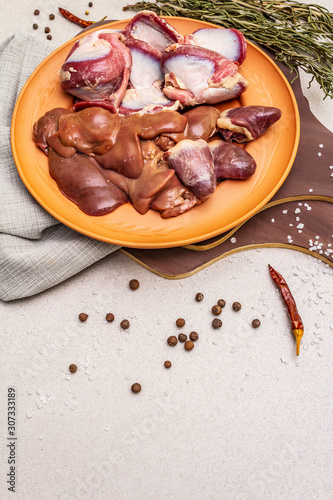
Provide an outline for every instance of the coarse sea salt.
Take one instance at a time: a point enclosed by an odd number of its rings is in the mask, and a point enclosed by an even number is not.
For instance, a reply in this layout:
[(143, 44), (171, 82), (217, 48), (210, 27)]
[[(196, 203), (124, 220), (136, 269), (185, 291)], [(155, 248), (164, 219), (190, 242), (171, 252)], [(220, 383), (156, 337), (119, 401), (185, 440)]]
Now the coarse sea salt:
[(302, 211), (298, 208), (296, 208), (294, 212), (296, 214), (300, 213)]
[(232, 243), (236, 243), (236, 241), (237, 241), (235, 237), (231, 237), (233, 238), (230, 238), (230, 242)]

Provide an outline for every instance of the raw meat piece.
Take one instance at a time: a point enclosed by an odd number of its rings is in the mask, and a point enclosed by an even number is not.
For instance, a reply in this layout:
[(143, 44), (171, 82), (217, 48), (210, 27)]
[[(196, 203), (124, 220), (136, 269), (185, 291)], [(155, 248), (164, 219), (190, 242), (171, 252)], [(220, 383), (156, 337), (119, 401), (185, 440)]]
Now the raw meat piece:
[(281, 118), (281, 112), (278, 108), (272, 107), (258, 106), (252, 105), (254, 106), (243, 106), (225, 110), (221, 114), (217, 121), (217, 125), (224, 140), (229, 141), (234, 141), (240, 143), (251, 141), (263, 135), (271, 125), (272, 125)]
[(147, 43), (132, 37), (124, 42), (131, 52), (132, 60), (132, 64), (129, 82), (129, 87), (126, 91), (119, 110), (120, 114), (127, 115), (133, 113), (144, 113), (160, 111), (165, 108), (169, 109), (176, 110), (180, 107), (180, 102), (170, 101), (161, 90), (164, 82), (164, 76), (162, 72), (160, 63), (161, 59), (161, 52)]
[(155, 139), (155, 143), (164, 151), (166, 151), (182, 140), (187, 139), (193, 140), (202, 139), (207, 140), (217, 131), (216, 124), (217, 119), (220, 115), (220, 112), (213, 106), (206, 106), (197, 106), (183, 113), (183, 115), (187, 120), (187, 124), (184, 133), (170, 133), (162, 134)]
[(59, 120), (59, 127), (58, 136), (63, 145), (75, 148), (78, 152), (93, 156), (97, 154), (101, 155), (107, 153), (114, 145), (118, 136), (121, 124), (121, 120), (119, 116), (99, 107), (91, 107), (78, 112), (62, 115)]
[(184, 134), (187, 139), (195, 140), (198, 139), (203, 139), (206, 141), (212, 136), (213, 136), (217, 129), (216, 124), (218, 117), (219, 119), (220, 114), (219, 110), (213, 106), (198, 106), (188, 111), (183, 114), (187, 119), (188, 123)]
[(164, 154), (170, 167), (175, 169), (177, 175), (183, 184), (197, 197), (203, 201), (207, 198), (215, 191), (216, 185), (216, 180), (213, 159), (209, 148), (205, 140), (199, 139), (195, 141), (185, 139), (169, 150)]
[(165, 85), (163, 91), (170, 100), (179, 100), (182, 105), (187, 106), (193, 106), (199, 104), (212, 104), (238, 97), (246, 90), (248, 83), (244, 77), (238, 71), (238, 65), (230, 60), (213, 51), (194, 45), (185, 45), (178, 44), (168, 47), (162, 56), (161, 66), (165, 76)]
[(65, 196), (76, 204), (85, 213), (92, 216), (100, 216), (113, 211), (121, 205), (128, 201), (126, 194), (111, 183), (93, 158), (77, 153), (71, 158), (64, 158), (60, 156), (54, 151), (50, 149), (49, 154), (49, 169), (51, 177), (56, 181), (60, 190)]
[(164, 189), (155, 199), (151, 204), (151, 208), (160, 212), (162, 218), (166, 218), (175, 217), (184, 213), (191, 209), (194, 206), (202, 201), (198, 198), (182, 184), (177, 176), (175, 174)]
[(112, 102), (116, 111), (123, 97), (128, 84), (129, 75), (132, 62), (131, 57), (130, 50), (122, 43), (123, 37), (120, 33), (116, 33), (111, 30), (98, 30), (89, 34), (75, 43), (70, 52), (59, 73), (62, 88), (73, 95), (85, 101), (102, 100), (108, 100)]
[(110, 170), (105, 172), (110, 181), (124, 191), (128, 196), (134, 208), (141, 214), (145, 214), (149, 209), (152, 202), (175, 175), (175, 171), (159, 161), (161, 157), (157, 155), (154, 158), (148, 159), (144, 162), (144, 166), (140, 176), (136, 179), (130, 179), (116, 172)]
[(125, 28), (125, 35), (127, 38), (132, 37), (146, 42), (157, 49), (162, 51), (169, 45), (173, 43), (182, 42), (183, 38), (181, 34), (176, 31), (168, 22), (160, 17), (154, 11), (143, 10), (134, 16)]
[(223, 56), (239, 64), (239, 65), (243, 63), (246, 57), (247, 51), (247, 43), (243, 34), (239, 31), (233, 28), (229, 29), (216, 28), (203, 28), (194, 32), (190, 35), (186, 35), (184, 38), (185, 43), (195, 44), (218, 53)]
[(43, 115), (38, 121), (34, 123), (33, 130), (33, 138), (37, 146), (47, 155), (49, 154), (50, 140), (51, 137), (52, 148), (56, 150), (61, 156), (70, 157), (76, 153), (76, 149), (63, 146), (57, 138), (56, 132), (58, 131), (60, 117), (71, 113), (70, 111), (64, 108), (54, 108)]
[(256, 169), (256, 163), (253, 157), (244, 149), (236, 145), (218, 139), (210, 142), (208, 145), (213, 158), (216, 178), (219, 181), (225, 179), (246, 179), (252, 176)]

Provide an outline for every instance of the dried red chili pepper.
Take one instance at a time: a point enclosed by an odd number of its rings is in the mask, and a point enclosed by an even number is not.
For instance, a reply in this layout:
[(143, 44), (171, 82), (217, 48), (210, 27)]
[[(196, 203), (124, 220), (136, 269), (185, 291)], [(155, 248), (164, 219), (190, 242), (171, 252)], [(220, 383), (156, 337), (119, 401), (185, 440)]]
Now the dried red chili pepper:
[(62, 15), (64, 17), (70, 21), (82, 27), (87, 27), (94, 23), (93, 22), (93, 21), (84, 20), (76, 16), (67, 10), (64, 9), (59, 7), (58, 9), (59, 11)]
[(296, 352), (297, 356), (299, 355), (300, 345), (301, 339), (303, 335), (304, 331), (303, 323), (299, 314), (297, 308), (295, 300), (292, 295), (288, 285), (283, 277), (269, 265), (269, 270), (272, 278), (277, 285), (280, 289), (283, 298), (286, 304), (288, 309), (288, 313), (291, 319), (292, 323), (292, 330), (296, 340)]

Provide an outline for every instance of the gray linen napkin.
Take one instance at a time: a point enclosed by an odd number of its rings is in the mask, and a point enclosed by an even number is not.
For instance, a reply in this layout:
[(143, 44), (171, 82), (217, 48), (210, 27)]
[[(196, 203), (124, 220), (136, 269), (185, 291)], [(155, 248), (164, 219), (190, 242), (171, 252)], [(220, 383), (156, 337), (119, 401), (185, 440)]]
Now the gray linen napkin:
[(13, 110), (20, 91), (31, 73), (45, 57), (51, 53), (54, 47), (45, 41), (41, 42), (32, 35), (17, 34), (5, 41), (0, 47), (0, 108), (1, 112), (0, 131), (0, 299), (6, 301), (31, 296), (41, 292), (69, 278), (112, 252), (116, 251), (119, 247), (94, 240), (82, 235), (58, 222), (38, 204), (25, 187), (20, 178), (13, 159), (10, 141), (10, 129)]

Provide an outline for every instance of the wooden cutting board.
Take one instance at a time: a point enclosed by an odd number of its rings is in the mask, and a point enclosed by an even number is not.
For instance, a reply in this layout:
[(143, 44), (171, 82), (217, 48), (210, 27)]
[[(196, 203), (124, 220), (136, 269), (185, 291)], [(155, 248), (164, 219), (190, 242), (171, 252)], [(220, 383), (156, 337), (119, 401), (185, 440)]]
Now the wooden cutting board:
[(269, 203), (262, 208), (257, 214), (232, 230), (214, 238), (190, 246), (165, 249), (146, 250), (126, 248), (120, 250), (153, 272), (166, 278), (175, 279), (191, 275), (218, 260), (231, 254), (253, 248), (272, 247), (286, 248), (307, 253), (333, 266), (333, 134), (317, 120), (310, 110), (308, 102), (302, 92), (299, 79), (291, 83), (292, 78), (287, 67), (281, 63), (277, 63), (291, 84), (299, 107), (301, 127), (300, 142), (294, 164), (285, 182)]

